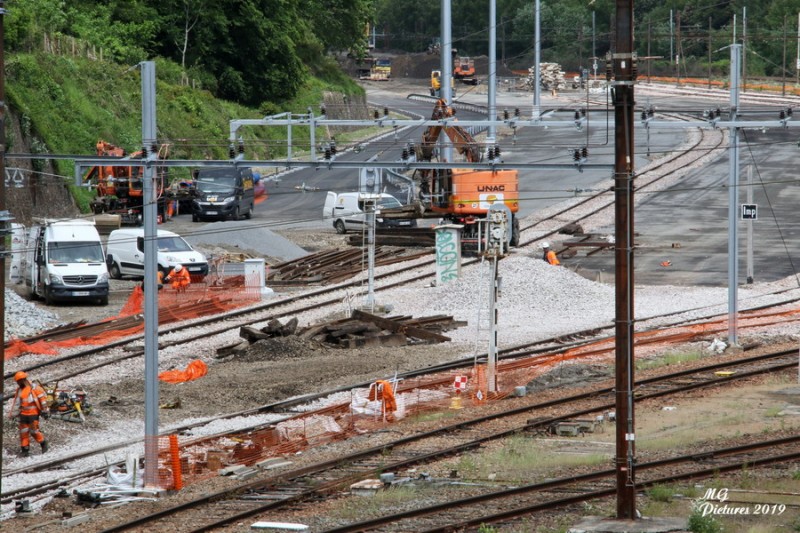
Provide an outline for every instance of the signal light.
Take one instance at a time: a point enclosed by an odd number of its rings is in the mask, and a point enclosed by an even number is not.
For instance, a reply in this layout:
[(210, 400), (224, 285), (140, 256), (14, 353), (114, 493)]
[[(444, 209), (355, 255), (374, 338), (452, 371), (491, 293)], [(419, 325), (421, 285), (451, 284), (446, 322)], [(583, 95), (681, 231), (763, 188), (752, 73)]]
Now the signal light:
[(236, 151), (235, 148), (233, 144), (230, 144), (229, 147), (228, 154), (229, 152), (229, 157), (230, 159), (234, 159), (236, 155)]
[(240, 154), (244, 154), (244, 142), (242, 138), (239, 138), (238, 143), (238, 153)]
[(494, 149), (493, 147), (489, 147), (488, 152), (488, 158), (490, 161), (494, 160), (495, 156)]
[(499, 145), (495, 145), (494, 149), (496, 158), (500, 158), (501, 152)]
[(576, 163), (580, 161), (580, 152), (578, 149), (574, 149), (573, 154), (573, 159), (575, 163)]
[(388, 117), (389, 113), (388, 107), (384, 107), (383, 110), (383, 114)]
[(408, 160), (409, 156), (409, 152), (407, 148), (403, 148), (401, 157), (403, 161)]
[(325, 116), (326, 114), (326, 108), (323, 106), (320, 107), (320, 112), (322, 116)]
[(324, 159), (326, 160), (330, 160), (332, 155), (330, 147), (326, 147), (324, 151)]
[(520, 112), (519, 108), (515, 108), (514, 112), (514, 116), (518, 118), (520, 116)]
[(509, 118), (509, 113), (507, 109), (504, 109), (503, 112), (503, 118), (504, 120), (508, 120)]
[(377, 109), (375, 109), (373, 115), (375, 120), (379, 119), (379, 113)]
[(582, 158), (586, 159), (588, 156), (588, 149), (587, 147), (583, 147), (581, 150), (581, 154)]

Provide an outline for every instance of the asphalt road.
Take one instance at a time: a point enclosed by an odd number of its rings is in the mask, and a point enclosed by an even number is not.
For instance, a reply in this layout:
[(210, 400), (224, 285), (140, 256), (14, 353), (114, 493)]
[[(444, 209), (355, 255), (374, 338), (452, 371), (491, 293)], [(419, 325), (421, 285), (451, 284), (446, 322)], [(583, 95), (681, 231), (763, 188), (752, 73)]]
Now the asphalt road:
[[(635, 213), (636, 248), (634, 281), (639, 284), (728, 286), (728, 162), (727, 152), (706, 167), (689, 173), (683, 182), (662, 193), (639, 197)], [(743, 130), (739, 146), (743, 181), (750, 163), (754, 170), (753, 203), (758, 204), (758, 219), (754, 224), (754, 281), (771, 281), (795, 274), (794, 257), (798, 254), (796, 206), (800, 192), (794, 185), (794, 159), (798, 154), (796, 129)], [(498, 128), (498, 142), (503, 148), (504, 162), (572, 164), (572, 149), (587, 146), (590, 163), (609, 165), (609, 170), (520, 170), (521, 218), (574, 196), (576, 190), (594, 188), (599, 182), (612, 176), (614, 146), (612, 113), (594, 103), (584, 128), (520, 128), (514, 133), (508, 128)], [(330, 230), (330, 224), (322, 219), (322, 209), (327, 191), (357, 191), (359, 179), (356, 169), (328, 169), (323, 165), (316, 169), (300, 169), (287, 172), (267, 184), (269, 199), (257, 206), (251, 224), (274, 229), (298, 228)], [(424, 83), (372, 83), (367, 87), (369, 103), (428, 117), (433, 105), (406, 98), (409, 92), (424, 94)], [(636, 119), (634, 137), (636, 155), (634, 168), (642, 168), (648, 161), (647, 152), (670, 151), (685, 140), (686, 130), (650, 128), (649, 136)], [(707, 99), (637, 91), (637, 114), (643, 105), (652, 105), (661, 110), (701, 113), (704, 108), (727, 107), (727, 95)], [(345, 152), (337, 157), (365, 161), (376, 155), (382, 160), (398, 159), (402, 148), (409, 142), (419, 143), (423, 128), (408, 128), (369, 144), (359, 153)], [(588, 256), (582, 252), (563, 264), (607, 282), (613, 282), (614, 262), (612, 250)], [(585, 105), (586, 93), (565, 93), (555, 98), (548, 94), (542, 96), (542, 111), (563, 110), (550, 116), (572, 122), (571, 110)], [(520, 108), (523, 116), (531, 116), (532, 93), (497, 92), (497, 110)], [(746, 224), (739, 222), (740, 281), (746, 283)], [(486, 95), (475, 90), (462, 92), (457, 99), (486, 105)], [(775, 114), (761, 106), (752, 106), (754, 114)], [(746, 189), (742, 188), (739, 203), (746, 202)], [(459, 117), (472, 118), (479, 116), (459, 111)], [(613, 226), (599, 230), (613, 235)], [(202, 224), (196, 224), (191, 232), (202, 231)]]

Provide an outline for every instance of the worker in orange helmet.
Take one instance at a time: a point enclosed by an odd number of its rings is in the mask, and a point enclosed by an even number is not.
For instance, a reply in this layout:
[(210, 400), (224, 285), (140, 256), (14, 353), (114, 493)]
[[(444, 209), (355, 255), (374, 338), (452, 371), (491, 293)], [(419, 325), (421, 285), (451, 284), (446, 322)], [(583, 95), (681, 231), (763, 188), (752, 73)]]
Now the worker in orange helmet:
[(21, 449), (21, 456), (27, 458), (30, 454), (29, 447), (31, 433), (41, 447), (42, 453), (47, 453), (49, 445), (39, 427), (39, 417), (49, 418), (49, 410), (47, 404), (47, 395), (40, 385), (31, 383), (26, 372), (18, 371), (14, 377), (18, 387), (12, 406), (10, 418), (18, 418)]
[(164, 280), (165, 282), (169, 282), (175, 291), (184, 292), (187, 286), (191, 283), (190, 276), (187, 270), (182, 265), (178, 264), (173, 269)]
[(547, 262), (552, 265), (560, 265), (560, 261), (559, 261), (555, 252), (551, 250), (548, 242), (542, 242), (543, 252), (543, 259)]

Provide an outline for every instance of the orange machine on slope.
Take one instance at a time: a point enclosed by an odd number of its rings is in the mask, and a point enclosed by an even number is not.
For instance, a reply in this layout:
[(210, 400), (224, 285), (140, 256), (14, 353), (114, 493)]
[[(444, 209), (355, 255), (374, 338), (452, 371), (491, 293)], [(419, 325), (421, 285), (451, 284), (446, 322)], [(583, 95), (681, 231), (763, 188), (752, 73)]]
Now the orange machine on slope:
[[(143, 219), (143, 167), (117, 163), (92, 167), (84, 177), (84, 182), (94, 185), (97, 195), (90, 204), (94, 214), (108, 213), (120, 215), (122, 224), (142, 225)], [(157, 211), (161, 221), (165, 221), (168, 216), (169, 199), (166, 190), (168, 184), (167, 167), (159, 166), (156, 170), (156, 183), (158, 200)], [(103, 140), (99, 140), (96, 145), (97, 155), (103, 157), (115, 157), (129, 159), (142, 159), (142, 150), (128, 155), (125, 150)], [(158, 160), (166, 159), (168, 145), (160, 145)]]
[[(497, 202), (503, 202), (512, 213), (511, 246), (517, 246), (520, 237), (519, 222), (516, 215), (519, 209), (519, 180), (517, 170), (476, 170), (455, 168), (442, 170), (434, 169), (420, 171), (420, 194), (427, 199), (425, 209), (437, 214), (448, 223), (463, 225), (462, 242), (466, 247), (476, 246), (481, 237), (478, 221), (485, 218), (491, 204)], [(443, 130), (452, 142), (455, 150), (469, 162), (481, 162), (483, 158), (482, 147), (467, 130), (457, 125), (435, 125), (427, 128), (423, 135), (422, 143), (417, 150), (417, 160), (422, 161), (432, 161), (436, 154), (436, 145)], [(454, 116), (454, 111), (439, 98), (432, 114), (432, 121)]]

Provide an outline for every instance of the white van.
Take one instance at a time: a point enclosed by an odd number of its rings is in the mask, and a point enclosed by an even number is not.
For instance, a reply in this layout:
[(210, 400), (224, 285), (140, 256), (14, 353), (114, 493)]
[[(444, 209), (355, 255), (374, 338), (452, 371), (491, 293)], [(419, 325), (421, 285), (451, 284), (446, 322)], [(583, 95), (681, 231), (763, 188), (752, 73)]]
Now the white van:
[[(108, 237), (106, 262), (112, 278), (117, 279), (126, 276), (144, 277), (144, 228), (125, 228), (112, 231)], [(166, 274), (176, 265), (181, 264), (187, 269), (190, 275), (197, 276), (204, 276), (208, 274), (208, 262), (203, 254), (195, 250), (181, 237), (175, 233), (158, 229), (156, 234), (158, 254), (157, 261), (159, 270)]]
[(109, 290), (108, 273), (105, 262), (101, 238), (92, 220), (77, 219), (60, 221), (48, 221), (32, 226), (25, 241), (22, 268), (24, 283), (31, 299), (43, 298), (48, 305), (56, 301), (95, 300), (102, 305), (108, 305)]
[(349, 230), (362, 231), (366, 225), (365, 202), (377, 199), (378, 203), (377, 208), (376, 227), (382, 228), (391, 227), (416, 227), (416, 221), (412, 219), (384, 219), (380, 217), (380, 208), (398, 208), (403, 206), (394, 196), (385, 193), (377, 194), (353, 192), (339, 193), (328, 191), (323, 211), (323, 219), (330, 221), (338, 234), (344, 234)]

